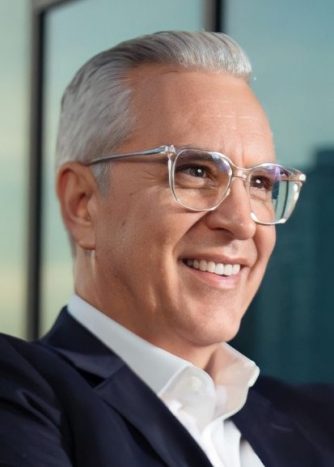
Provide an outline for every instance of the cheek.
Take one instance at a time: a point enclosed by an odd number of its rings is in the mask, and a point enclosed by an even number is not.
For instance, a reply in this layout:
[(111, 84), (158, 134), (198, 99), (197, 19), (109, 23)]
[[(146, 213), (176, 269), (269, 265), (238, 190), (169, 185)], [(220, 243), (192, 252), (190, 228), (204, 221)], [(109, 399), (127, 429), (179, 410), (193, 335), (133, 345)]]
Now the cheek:
[(274, 226), (258, 226), (258, 232), (256, 240), (256, 244), (258, 255), (258, 259), (262, 262), (265, 267), (268, 262), (274, 248), (276, 241), (276, 230)]
[[(188, 232), (202, 215), (185, 211), (171, 199), (170, 190), (156, 188), (143, 192), (129, 193), (119, 197), (116, 192), (112, 194), (99, 213), (97, 231), (98, 240), (97, 244), (100, 254), (105, 256), (102, 261), (112, 262), (123, 270), (131, 270), (133, 274), (145, 274), (145, 276), (156, 274), (159, 268), (159, 275), (168, 276), (177, 257), (179, 246), (183, 244), (183, 239), (187, 237)], [(119, 203), (113, 203), (114, 199), (120, 199)]]

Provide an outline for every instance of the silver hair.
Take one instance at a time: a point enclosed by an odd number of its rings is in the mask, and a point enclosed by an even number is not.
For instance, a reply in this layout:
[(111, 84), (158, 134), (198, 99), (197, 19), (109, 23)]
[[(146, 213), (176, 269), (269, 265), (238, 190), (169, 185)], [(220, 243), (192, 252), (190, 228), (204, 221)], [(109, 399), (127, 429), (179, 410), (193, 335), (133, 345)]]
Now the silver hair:
[[(147, 35), (123, 42), (118, 45), (95, 56), (80, 68), (65, 91), (62, 101), (56, 152), (56, 166), (71, 161), (87, 163), (95, 157), (115, 150), (128, 138), (135, 127), (136, 117), (131, 110), (131, 98), (132, 90), (128, 82), (129, 74), (131, 70), (146, 64), (169, 65), (187, 69), (196, 69), (208, 71), (222, 71), (249, 81), (251, 73), (251, 65), (245, 53), (235, 41), (224, 33), (167, 31)], [(106, 169), (105, 163), (94, 167), (95, 177), (101, 182)]]

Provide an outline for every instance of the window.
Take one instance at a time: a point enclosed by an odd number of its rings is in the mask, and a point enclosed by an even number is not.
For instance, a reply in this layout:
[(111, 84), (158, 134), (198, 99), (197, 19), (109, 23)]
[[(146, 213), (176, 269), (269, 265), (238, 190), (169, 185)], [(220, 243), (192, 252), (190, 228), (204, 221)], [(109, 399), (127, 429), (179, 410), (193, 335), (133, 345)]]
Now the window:
[(25, 335), (25, 305), (27, 229), (27, 212), (26, 193), (28, 188), (27, 173), (28, 166), (29, 108), (29, 4), (20, 0), (2, 0), (0, 4), (0, 23), (1, 39), (0, 43), (1, 75), (0, 98), (1, 103), (0, 112), (0, 128), (1, 134), (0, 157), (1, 162), (0, 183), (1, 214), (0, 233), (0, 252), (1, 302), (0, 325), (1, 332), (20, 335)]

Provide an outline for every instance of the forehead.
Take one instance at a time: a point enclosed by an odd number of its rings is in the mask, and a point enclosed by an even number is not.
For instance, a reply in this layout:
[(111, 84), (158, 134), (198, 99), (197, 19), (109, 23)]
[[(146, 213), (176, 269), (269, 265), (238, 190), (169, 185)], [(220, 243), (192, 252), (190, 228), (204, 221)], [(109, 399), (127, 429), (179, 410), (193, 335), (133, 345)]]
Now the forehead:
[(239, 165), (251, 165), (275, 159), (270, 127), (264, 111), (247, 83), (243, 79), (220, 72), (210, 72), (195, 70), (186, 70), (169, 67), (147, 66), (136, 70), (131, 77), (133, 92), (132, 109), (135, 113), (136, 121), (135, 130), (129, 143), (144, 148), (166, 144), (181, 146), (189, 145), (223, 152)]

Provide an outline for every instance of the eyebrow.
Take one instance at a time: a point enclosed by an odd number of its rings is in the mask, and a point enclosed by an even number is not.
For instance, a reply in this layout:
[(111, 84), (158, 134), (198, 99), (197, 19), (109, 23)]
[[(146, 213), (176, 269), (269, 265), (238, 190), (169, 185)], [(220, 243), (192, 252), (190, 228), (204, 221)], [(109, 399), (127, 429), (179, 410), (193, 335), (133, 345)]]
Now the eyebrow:
[[(219, 150), (215, 150), (209, 149), (206, 147), (199, 146), (195, 144), (189, 143), (190, 144), (182, 145), (174, 145), (176, 149), (195, 149), (203, 151), (214, 152), (220, 153), (221, 154), (227, 157), (233, 162), (230, 156), (226, 152)], [(265, 163), (281, 165), (285, 166), (286, 165), (280, 163), (275, 157), (274, 160), (268, 158), (268, 160), (266, 159)], [(260, 161), (253, 164), (250, 166), (246, 166), (243, 168), (249, 168), (254, 167), (261, 164), (264, 163)]]

